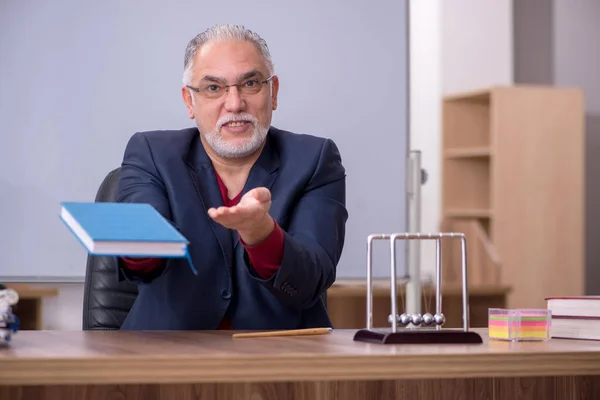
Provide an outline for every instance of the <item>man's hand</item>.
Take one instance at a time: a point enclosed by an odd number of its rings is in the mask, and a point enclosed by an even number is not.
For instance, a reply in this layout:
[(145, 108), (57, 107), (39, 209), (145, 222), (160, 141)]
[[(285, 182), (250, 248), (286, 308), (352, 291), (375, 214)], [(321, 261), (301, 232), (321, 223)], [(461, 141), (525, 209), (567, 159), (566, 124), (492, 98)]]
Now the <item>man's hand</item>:
[(261, 187), (251, 190), (243, 196), (238, 204), (232, 207), (226, 207), (212, 208), (208, 210), (208, 214), (215, 221), (229, 229), (233, 229), (237, 230), (240, 237), (245, 244), (250, 246), (255, 245), (267, 238), (274, 228), (274, 222), (268, 213), (271, 203), (271, 193), (267, 188)]

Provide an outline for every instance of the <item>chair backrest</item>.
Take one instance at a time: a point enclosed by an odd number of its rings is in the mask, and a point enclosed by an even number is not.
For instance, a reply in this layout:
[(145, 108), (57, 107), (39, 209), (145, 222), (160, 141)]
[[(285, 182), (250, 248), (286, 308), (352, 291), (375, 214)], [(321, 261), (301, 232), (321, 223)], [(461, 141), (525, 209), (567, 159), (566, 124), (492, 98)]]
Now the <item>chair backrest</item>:
[[(126, 281), (118, 282), (117, 277), (115, 258), (109, 257), (88, 255), (86, 268), (83, 305), (83, 330), (116, 330), (120, 328), (133, 304), (138, 293), (136, 285)], [(120, 168), (116, 168), (107, 175), (99, 187), (95, 200), (97, 202), (111, 202), (115, 200)]]

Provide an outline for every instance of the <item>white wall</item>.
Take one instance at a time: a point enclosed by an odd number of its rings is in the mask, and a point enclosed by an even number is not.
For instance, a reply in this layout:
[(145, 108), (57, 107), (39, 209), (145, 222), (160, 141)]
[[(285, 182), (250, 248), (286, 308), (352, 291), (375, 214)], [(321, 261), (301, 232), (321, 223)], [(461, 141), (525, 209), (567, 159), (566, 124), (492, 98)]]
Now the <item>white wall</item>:
[(492, 85), (512, 84), (513, 80), (512, 20), (513, 16), (512, 5), (512, 0), (443, 0), (442, 5), (442, 25), (441, 29), (442, 39), (442, 87), (445, 94), (483, 88)]
[[(439, 230), (441, 201), (441, 171), (440, 156), (441, 112), (440, 102), (443, 94), (480, 88), (492, 85), (512, 83), (512, 0), (411, 0), (410, 44), (411, 48), (410, 77), (411, 106), (410, 111), (410, 135), (411, 149), (422, 150), (422, 167), (428, 171), (429, 180), (422, 188), (422, 207), (421, 227), (423, 232), (435, 232)], [(81, 284), (61, 285), (59, 296), (45, 301), (44, 328), (69, 330), (81, 328), (83, 289)], [(435, 266), (435, 254), (433, 242), (423, 242), (421, 246), (421, 266), (423, 278), (433, 274)]]
[(58, 287), (58, 296), (44, 299), (42, 306), (43, 311), (42, 322), (42, 329), (51, 330), (81, 330), (82, 326), (83, 294), (83, 284), (62, 284), (61, 285), (51, 284), (52, 287)]

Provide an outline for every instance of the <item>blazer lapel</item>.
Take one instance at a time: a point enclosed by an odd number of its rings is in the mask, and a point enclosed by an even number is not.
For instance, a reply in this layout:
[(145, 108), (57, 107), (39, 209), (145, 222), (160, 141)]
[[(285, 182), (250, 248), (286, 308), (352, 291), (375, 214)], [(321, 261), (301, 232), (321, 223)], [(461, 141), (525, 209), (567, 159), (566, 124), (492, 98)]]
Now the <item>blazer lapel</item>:
[(190, 169), (190, 176), (198, 194), (200, 202), (204, 215), (211, 227), (215, 236), (219, 243), (225, 260), (230, 271), (233, 266), (232, 235), (230, 230), (215, 222), (208, 214), (208, 210), (212, 207), (218, 207), (223, 205), (223, 202), (214, 170), (212, 164), (201, 143), (198, 132), (198, 135), (191, 146), (191, 150), (186, 161), (187, 164)]
[[(243, 190), (242, 196), (252, 189), (259, 187), (265, 187), (271, 190), (272, 185), (278, 174), (278, 170), (280, 163), (279, 154), (272, 141), (270, 133), (267, 136), (265, 145), (259, 157), (252, 168)], [(234, 248), (237, 247), (239, 242), (237, 232), (233, 231)]]

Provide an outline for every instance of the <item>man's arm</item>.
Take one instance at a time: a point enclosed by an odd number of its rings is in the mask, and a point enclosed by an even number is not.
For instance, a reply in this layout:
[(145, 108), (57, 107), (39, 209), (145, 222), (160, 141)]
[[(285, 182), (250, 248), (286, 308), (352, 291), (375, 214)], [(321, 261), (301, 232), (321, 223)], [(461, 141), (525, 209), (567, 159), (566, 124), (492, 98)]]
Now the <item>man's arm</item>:
[(258, 275), (263, 279), (269, 279), (277, 272), (280, 267), (283, 257), (284, 241), (285, 239), (283, 231), (277, 223), (273, 220), (274, 226), (272, 231), (263, 242), (253, 245), (246, 244), (240, 237), (240, 243), (244, 246), (251, 264)]
[[(247, 268), (251, 275), (264, 284), (283, 302), (295, 308), (304, 309), (311, 307), (335, 281), (337, 265), (343, 248), (345, 237), (345, 226), (348, 216), (345, 204), (345, 172), (338, 149), (331, 140), (327, 140), (323, 146), (316, 170), (290, 217), (289, 229), (284, 233), (283, 256), (279, 267), (272, 277), (264, 279), (251, 268)], [(252, 262), (246, 251), (244, 258), (247, 264), (252, 267)]]
[[(131, 203), (149, 203), (168, 220), (171, 220), (166, 190), (154, 163), (151, 150), (145, 137), (136, 132), (131, 138), (126, 147), (122, 164), (120, 170), (120, 177), (117, 190), (116, 202)], [(161, 273), (165, 266), (165, 259), (129, 259), (117, 258), (118, 266), (118, 280), (126, 279), (137, 283), (150, 281)]]

